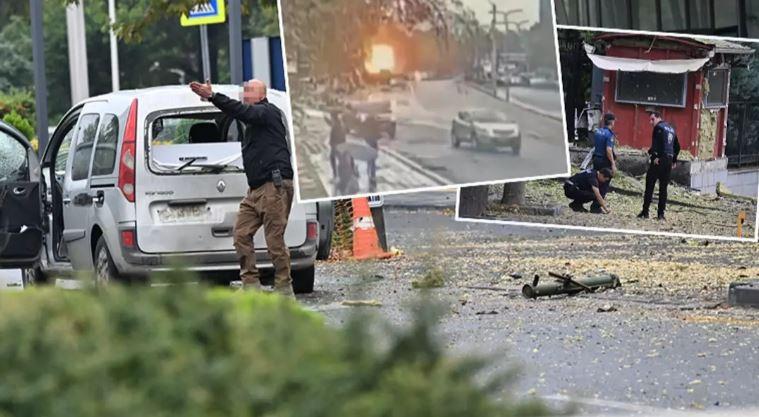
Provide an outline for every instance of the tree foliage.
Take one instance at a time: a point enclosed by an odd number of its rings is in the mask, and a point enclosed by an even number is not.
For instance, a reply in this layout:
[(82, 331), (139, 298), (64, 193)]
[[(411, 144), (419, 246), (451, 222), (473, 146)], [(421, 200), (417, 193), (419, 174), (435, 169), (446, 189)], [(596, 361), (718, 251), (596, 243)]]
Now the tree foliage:
[[(0, 416), (76, 416), (80, 417), (157, 416), (209, 417), (220, 416), (282, 416), (343, 417), (363, 416), (432, 417), (462, 416), (495, 417), (544, 415), (547, 410), (533, 402), (516, 402), (508, 396), (507, 384), (513, 374), (474, 382), (488, 361), (476, 359), (452, 359), (433, 330), (438, 317), (430, 308), (420, 308), (407, 329), (390, 329), (370, 317), (355, 316), (343, 330), (325, 326), (321, 317), (301, 309), (294, 302), (267, 294), (235, 293), (183, 285), (170, 288), (110, 289), (106, 292), (42, 290), (0, 294)], [(371, 329), (383, 328), (381, 340)]]
[[(127, 42), (119, 41), (120, 81), (122, 89), (136, 88), (183, 83), (202, 78), (199, 33), (196, 27), (184, 28), (179, 25), (179, 8), (190, 7), (196, 2), (189, 1), (134, 0), (118, 0), (117, 5), (117, 31)], [(0, 90), (6, 93), (13, 88), (30, 92), (34, 90), (32, 64), (31, 31), (27, 1), (13, 2), (0, 2), (0, 15), (9, 19), (0, 28)], [(45, 0), (43, 11), (43, 24), (50, 124), (55, 124), (71, 105), (68, 51), (65, 4), (76, 2), (72, 0)], [(86, 1), (84, 5), (88, 59), (89, 90), (91, 96), (111, 92), (109, 41), (109, 25), (106, 1)], [(279, 36), (278, 14), (275, 0), (243, 0), (243, 37)], [(214, 82), (229, 82), (228, 24), (217, 24), (208, 26), (210, 47), (211, 69)]]

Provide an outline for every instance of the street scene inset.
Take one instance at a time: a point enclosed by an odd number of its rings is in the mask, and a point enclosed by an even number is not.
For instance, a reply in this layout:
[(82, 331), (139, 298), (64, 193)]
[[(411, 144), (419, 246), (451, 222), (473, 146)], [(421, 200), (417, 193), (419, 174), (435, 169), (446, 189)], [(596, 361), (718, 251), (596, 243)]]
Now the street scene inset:
[(394, 2), (372, 1), (365, 5), (349, 1), (337, 1), (306, 8), (299, 0), (282, 1), (282, 15), (290, 92), (294, 108), (294, 138), (301, 200), (332, 198), (379, 192), (389, 192), (483, 182), (567, 174), (567, 156), (552, 17), (551, 2), (467, 0), (458, 5), (422, 0), (412, 2), (415, 7), (400, 7)]

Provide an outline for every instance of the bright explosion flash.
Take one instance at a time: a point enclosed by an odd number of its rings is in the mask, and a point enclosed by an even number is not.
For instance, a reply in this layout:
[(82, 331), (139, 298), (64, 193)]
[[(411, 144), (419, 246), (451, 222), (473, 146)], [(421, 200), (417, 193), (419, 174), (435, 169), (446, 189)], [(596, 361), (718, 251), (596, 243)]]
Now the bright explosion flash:
[(393, 71), (395, 67), (395, 57), (393, 48), (391, 46), (383, 44), (372, 45), (371, 58), (366, 63), (366, 68), (369, 73), (378, 73), (382, 71)]

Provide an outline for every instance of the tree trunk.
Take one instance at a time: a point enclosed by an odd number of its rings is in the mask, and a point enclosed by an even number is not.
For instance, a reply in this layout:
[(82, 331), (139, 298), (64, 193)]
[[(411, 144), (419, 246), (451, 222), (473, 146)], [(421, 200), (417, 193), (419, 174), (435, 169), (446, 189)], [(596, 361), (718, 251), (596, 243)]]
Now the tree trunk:
[(524, 205), (525, 199), (525, 190), (526, 182), (517, 182), (513, 183), (508, 183), (504, 184), (503, 197), (502, 195), (501, 204), (512, 206), (515, 205)]
[(471, 218), (480, 217), (484, 214), (487, 206), (489, 190), (489, 186), (477, 186), (475, 187), (471, 187), (461, 188), (459, 206), (459, 216)]

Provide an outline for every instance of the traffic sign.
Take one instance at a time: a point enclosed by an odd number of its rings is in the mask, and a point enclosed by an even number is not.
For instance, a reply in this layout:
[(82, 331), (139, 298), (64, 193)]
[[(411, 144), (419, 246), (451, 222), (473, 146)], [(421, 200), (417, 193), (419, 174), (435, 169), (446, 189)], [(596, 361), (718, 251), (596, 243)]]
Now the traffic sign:
[(224, 0), (208, 0), (206, 3), (194, 6), (189, 12), (189, 16), (182, 14), (180, 22), (182, 27), (190, 26), (205, 25), (225, 22), (226, 17), (225, 12), (225, 5)]

